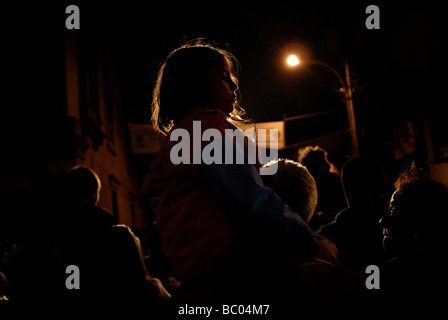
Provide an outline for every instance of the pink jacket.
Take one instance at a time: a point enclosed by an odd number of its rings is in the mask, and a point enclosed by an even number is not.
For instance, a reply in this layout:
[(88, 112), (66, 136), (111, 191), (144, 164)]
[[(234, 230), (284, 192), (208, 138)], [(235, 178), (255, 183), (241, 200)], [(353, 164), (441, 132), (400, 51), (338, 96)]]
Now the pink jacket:
[[(192, 163), (193, 157), (198, 155), (198, 148), (194, 149), (192, 138), (190, 140), (190, 163), (173, 164), (170, 154), (173, 147), (178, 146), (180, 140), (170, 141), (175, 129), (183, 129), (193, 137), (193, 122), (200, 121), (201, 135), (205, 130), (213, 128), (218, 130), (222, 136), (220, 143), (224, 146), (233, 143), (234, 138), (226, 129), (236, 130), (221, 111), (204, 111), (189, 114), (173, 127), (153, 162), (143, 184), (142, 191), (151, 201), (156, 215), (156, 221), (163, 240), (162, 249), (180, 279), (186, 279), (229, 257), (232, 253), (250, 249), (258, 245), (254, 231), (258, 225), (289, 243), (303, 247), (314, 245), (312, 233), (307, 224), (294, 212), (280, 200), (273, 190), (264, 187), (257, 170), (260, 164), (251, 164), (247, 161), (243, 164), (206, 164), (202, 161), (196, 165)], [(201, 142), (201, 152), (210, 141)], [(237, 147), (233, 148), (235, 154), (242, 151)]]

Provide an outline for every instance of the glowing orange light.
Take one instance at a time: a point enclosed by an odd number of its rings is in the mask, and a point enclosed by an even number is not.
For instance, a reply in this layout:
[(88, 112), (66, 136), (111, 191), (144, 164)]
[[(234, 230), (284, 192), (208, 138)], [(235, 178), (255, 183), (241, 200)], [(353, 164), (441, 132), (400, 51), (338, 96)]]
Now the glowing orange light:
[(299, 59), (296, 55), (292, 54), (290, 55), (289, 55), (286, 61), (290, 66), (295, 66), (299, 64), (300, 63)]

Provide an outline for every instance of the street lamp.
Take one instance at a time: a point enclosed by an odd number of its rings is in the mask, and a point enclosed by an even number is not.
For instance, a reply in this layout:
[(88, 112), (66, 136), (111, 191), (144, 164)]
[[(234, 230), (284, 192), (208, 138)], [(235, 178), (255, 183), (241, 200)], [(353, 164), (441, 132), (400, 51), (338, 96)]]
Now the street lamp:
[(288, 65), (293, 66), (299, 65), (300, 61), (296, 55), (292, 54), (293, 55), (289, 55), (286, 61), (287, 61)]
[[(304, 61), (305, 63), (316, 64), (320, 65), (330, 70), (338, 79), (342, 87), (339, 89), (344, 93), (347, 112), (349, 122), (351, 142), (354, 156), (358, 156), (359, 154), (358, 144), (356, 130), (356, 124), (354, 114), (352, 95), (352, 91), (349, 68), (348, 61), (346, 58), (345, 63), (345, 82), (338, 72), (332, 67), (325, 63), (319, 61), (309, 60)], [(301, 63), (302, 63), (298, 57), (298, 56), (292, 54), (288, 56), (286, 61), (289, 66), (294, 67)]]

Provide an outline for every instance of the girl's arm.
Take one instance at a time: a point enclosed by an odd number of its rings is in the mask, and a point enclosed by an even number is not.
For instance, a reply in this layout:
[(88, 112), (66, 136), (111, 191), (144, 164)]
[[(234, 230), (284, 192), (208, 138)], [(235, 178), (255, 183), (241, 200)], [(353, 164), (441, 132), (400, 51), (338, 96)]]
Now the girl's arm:
[[(247, 156), (244, 164), (203, 164), (200, 166), (202, 172), (210, 182), (215, 192), (218, 196), (232, 211), (237, 212), (246, 220), (253, 221), (272, 230), (275, 234), (282, 235), (287, 243), (297, 245), (301, 250), (312, 251), (316, 249), (316, 245), (312, 231), (306, 222), (295, 212), (282, 202), (278, 195), (270, 188), (265, 187), (255, 165), (247, 163)], [(239, 152), (237, 148), (233, 148), (233, 152)], [(229, 143), (228, 139), (224, 139), (225, 143)]]

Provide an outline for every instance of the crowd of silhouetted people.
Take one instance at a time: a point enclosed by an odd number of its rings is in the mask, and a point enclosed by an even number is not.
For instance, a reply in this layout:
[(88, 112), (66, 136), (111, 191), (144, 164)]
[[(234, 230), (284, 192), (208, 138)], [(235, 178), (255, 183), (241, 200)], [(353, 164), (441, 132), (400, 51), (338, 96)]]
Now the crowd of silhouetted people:
[[(392, 298), (398, 296), (412, 298), (436, 296), (437, 289), (443, 288), (439, 256), (446, 249), (445, 220), (448, 213), (448, 189), (443, 184), (423, 177), (415, 166), (403, 171), (395, 181), (395, 190), (390, 198), (386, 191), (386, 177), (380, 163), (369, 157), (357, 157), (345, 162), (340, 175), (330, 172), (330, 164), (323, 149), (309, 146), (297, 161), (283, 159), (272, 161), (264, 166), (279, 165), (276, 174), (263, 177), (264, 185), (271, 189), (307, 223), (312, 223), (316, 250), (293, 252), (283, 241), (267, 241), (249, 254), (236, 254), (229, 260), (212, 267), (199, 276), (184, 279), (176, 274), (162, 250), (162, 238), (155, 222), (144, 245), (148, 254), (144, 254), (141, 241), (128, 226), (118, 223), (109, 212), (98, 206), (101, 183), (94, 171), (85, 167), (76, 167), (68, 172), (65, 179), (66, 203), (59, 213), (58, 229), (40, 230), (45, 233), (28, 239), (19, 252), (7, 252), (2, 259), (0, 278), (0, 298), (13, 300), (42, 299), (119, 299), (153, 302), (172, 299), (180, 301), (191, 300), (247, 299), (251, 301), (255, 298), (288, 299), (302, 298), (325, 299), (361, 299)], [(66, 269), (70, 265), (78, 266), (81, 278), (79, 289), (68, 289), (66, 281), (69, 276)], [(365, 286), (368, 265), (378, 266), (380, 271), (378, 287), (370, 290)], [(346, 201), (343, 207), (339, 199), (341, 190)], [(321, 153), (309, 159), (305, 160), (312, 153)]]
[[(150, 277), (146, 267), (140, 240), (127, 225), (119, 224), (109, 212), (98, 205), (101, 188), (101, 181), (95, 172), (88, 167), (76, 166), (68, 171), (60, 188), (64, 189), (64, 204), (47, 208), (50, 212), (35, 212), (43, 218), (28, 235), (23, 243), (19, 243), (2, 257), (2, 276), (0, 296), (12, 300), (38, 301), (42, 299), (115, 300), (139, 300), (156, 301), (170, 298), (170, 294), (163, 286), (159, 279)], [(69, 272), (68, 266), (76, 266), (76, 272)], [(77, 283), (73, 287), (69, 282)]]

